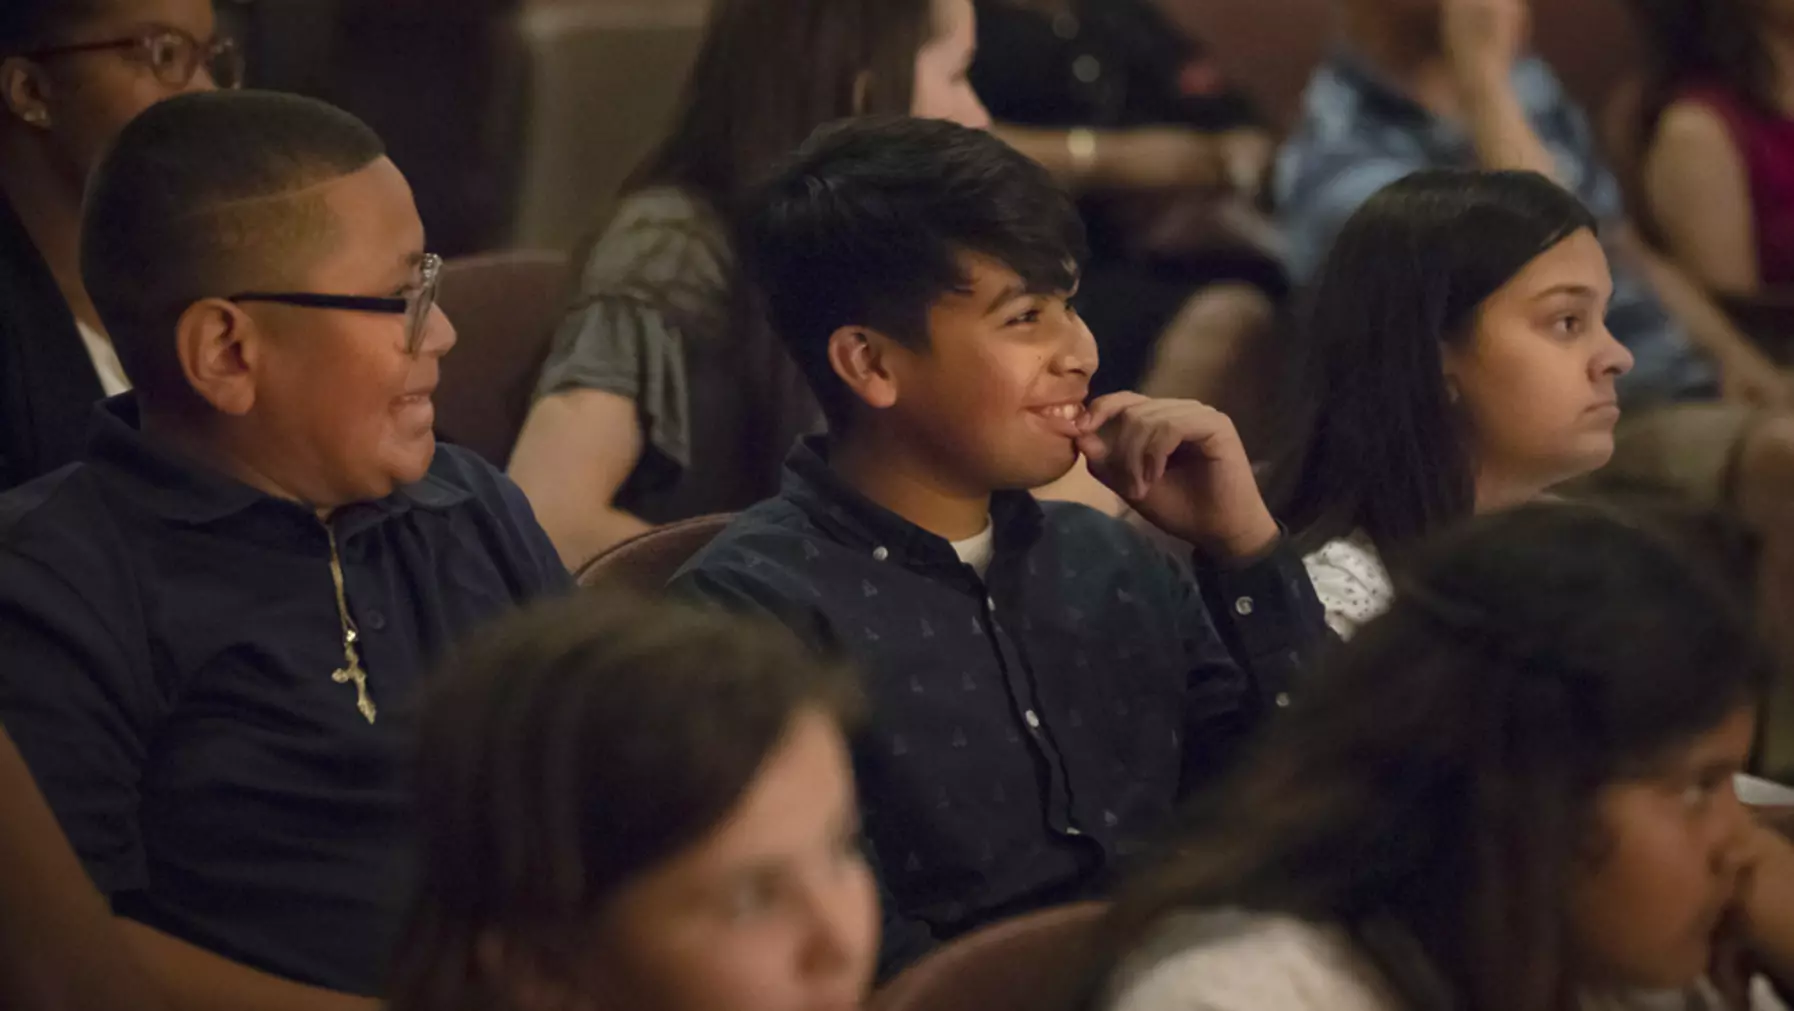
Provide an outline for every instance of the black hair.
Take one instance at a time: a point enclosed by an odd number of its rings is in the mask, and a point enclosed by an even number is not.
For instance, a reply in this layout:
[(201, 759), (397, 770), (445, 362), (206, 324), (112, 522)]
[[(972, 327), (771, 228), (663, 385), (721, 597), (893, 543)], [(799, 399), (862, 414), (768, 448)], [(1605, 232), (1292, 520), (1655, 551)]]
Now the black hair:
[(1630, 0), (1646, 44), (1649, 68), (1640, 111), (1643, 117), (1641, 139), (1648, 144), (1664, 112), (1682, 88), (1697, 84), (1719, 84), (1765, 115), (1780, 118), (1775, 66), (1761, 24), (1761, 0)]
[(1316, 677), (1237, 778), (1161, 866), (1125, 891), (1105, 936), (1116, 952), (1135, 946), (1164, 916), (1178, 911), (1237, 908), (1342, 927), (1398, 991), (1404, 1007), (1492, 1011), (1564, 1011), (1574, 989), (1564, 906), (1572, 880), (1603, 848), (1594, 797), (1604, 785), (1655, 774), (1681, 749), (1763, 695), (1773, 666), (1736, 597), (1661, 534), (1591, 507), (1541, 504), (1481, 517), (1416, 553), (1389, 612), (1367, 625)]
[(768, 317), (812, 387), (832, 426), (847, 424), (853, 398), (828, 361), (830, 336), (844, 326), (865, 326), (913, 347), (927, 347), (927, 311), (941, 296), (966, 284), (962, 254), (979, 253), (1007, 265), (1033, 291), (1070, 293), (1075, 287), (1087, 247), (1083, 225), (1074, 205), (1041, 166), (987, 132), (940, 121), (895, 117), (869, 117), (824, 127), (745, 201), (739, 248), (764, 300)]
[(150, 400), (187, 394), (172, 330), (181, 313), (196, 300), (253, 289), (276, 290), (291, 284), (334, 235), (336, 221), (323, 200), (300, 192), (361, 170), (385, 155), (381, 139), (360, 120), (323, 102), (294, 95), (252, 91), (225, 91), (177, 96), (152, 106), (124, 127), (90, 180), (83, 214), (82, 269), (87, 288), (135, 387)]
[(1295, 458), (1278, 474), (1280, 513), (1304, 544), (1311, 547), (1362, 529), (1385, 555), (1474, 511), (1475, 467), (1463, 422), (1449, 399), (1442, 349), (1471, 342), (1481, 305), (1540, 255), (1581, 230), (1596, 230), (1596, 220), (1577, 198), (1538, 173), (1434, 170), (1412, 174), (1372, 196), (1346, 222), (1307, 294), (1291, 411), (1306, 424)]
[(519, 961), (576, 986), (581, 944), (602, 907), (626, 884), (710, 834), (733, 810), (800, 714), (814, 709), (852, 728), (863, 706), (856, 678), (844, 667), (815, 658), (784, 626), (678, 603), (587, 594), (537, 606), (500, 624), (472, 643), (429, 694), (418, 738), (417, 799), (423, 862), (420, 888), (389, 998), (393, 1011), (502, 1011), (513, 1006), (512, 980), (498, 977), (479, 951), (484, 938), (499, 936)]
[(0, 7), (0, 58), (17, 55), (59, 41), (58, 34), (80, 24), (104, 8), (106, 0), (6, 0)]

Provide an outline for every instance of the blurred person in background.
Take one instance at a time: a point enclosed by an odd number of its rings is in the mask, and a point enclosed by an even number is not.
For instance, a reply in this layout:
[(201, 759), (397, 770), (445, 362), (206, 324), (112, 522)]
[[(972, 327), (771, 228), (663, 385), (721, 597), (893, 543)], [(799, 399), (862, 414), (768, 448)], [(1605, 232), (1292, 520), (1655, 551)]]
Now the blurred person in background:
[(1242, 92), (1230, 85), (1208, 54), (1149, 0), (978, 0), (978, 51), (971, 77), (1006, 140), (1046, 165), (1077, 196), (1090, 232), (1092, 253), (1079, 294), (1080, 309), (1099, 338), (1104, 364), (1094, 391), (1139, 390), (1147, 395), (1196, 399), (1213, 404), (1243, 424), (1249, 450), (1258, 450), (1252, 439), (1272, 374), (1273, 304), (1286, 290), (1273, 228), (1258, 209), (1274, 144), (1262, 118)]
[(1422, 551), (1386, 614), (1372, 622), (1322, 671), (1231, 788), (1197, 811), (1160, 866), (1125, 889), (1098, 941), (1123, 958), (1098, 1006), (1113, 1011), (1380, 1011), (1441, 1007), (1465, 1011), (1765, 1011), (1782, 1007), (1745, 965), (1753, 959), (1782, 983), (1794, 966), (1789, 844), (1756, 824), (1733, 787), (1750, 756), (1758, 708), (1773, 666), (1734, 598), (1655, 535), (1587, 507), (1536, 504), (1480, 519)]
[(127, 389), (130, 383), (80, 276), (78, 245), (83, 187), (101, 154), (119, 129), (146, 107), (176, 94), (239, 84), (242, 64), (231, 40), (218, 37), (211, 0), (7, 0), (0, 8), (0, 491), (75, 461), (81, 452), (94, 402)]
[(582, 597), (545, 606), (509, 621), (469, 647), (428, 698), (418, 751), (419, 833), (424, 849), (421, 887), (391, 992), (391, 1011), (854, 1011), (870, 985), (879, 929), (875, 887), (863, 852), (846, 736), (862, 705), (853, 673), (815, 658), (785, 628), (680, 605)]
[(1768, 290), (1794, 291), (1794, 4), (1784, 0), (1632, 0), (1652, 52), (1653, 64), (1644, 102), (1642, 195), (1650, 225), (1670, 256), (1694, 278), (1718, 294), (1751, 296)]
[(1613, 455), (1618, 381), (1632, 366), (1632, 356), (1607, 329), (1605, 317), (1613, 286), (1594, 217), (1570, 194), (1537, 173), (1447, 170), (1420, 172), (1388, 186), (1353, 213), (1317, 274), (1304, 315), (1301, 380), (1289, 390), (1292, 412), (1303, 412), (1306, 431), (1299, 458), (1290, 466), (1279, 514), (1308, 554), (1306, 565), (1333, 631), (1346, 637), (1387, 607), (1394, 590), (1387, 567), (1424, 538), (1473, 514), (1530, 501), (1553, 486), (1600, 469)]
[(824, 123), (858, 114), (911, 114), (983, 128), (990, 121), (966, 77), (976, 39), (971, 0), (718, 0), (669, 136), (627, 182), (623, 201), (584, 261), (573, 310), (557, 335), (509, 467), (571, 568), (656, 523), (743, 508), (777, 492), (780, 463), (794, 440), (821, 425), (814, 400), (766, 325), (752, 294), (739, 280), (729, 223), (743, 190)]

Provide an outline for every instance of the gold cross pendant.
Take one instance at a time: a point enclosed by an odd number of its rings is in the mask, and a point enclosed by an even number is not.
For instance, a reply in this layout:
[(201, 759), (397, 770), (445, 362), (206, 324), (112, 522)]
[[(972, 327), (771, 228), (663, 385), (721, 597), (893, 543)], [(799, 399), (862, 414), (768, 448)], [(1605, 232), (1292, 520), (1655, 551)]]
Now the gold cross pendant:
[(341, 684), (353, 683), (357, 691), (357, 708), (370, 724), (376, 723), (377, 710), (368, 691), (366, 672), (361, 669), (358, 662), (353, 662), (349, 667), (335, 671), (332, 676), (335, 682)]

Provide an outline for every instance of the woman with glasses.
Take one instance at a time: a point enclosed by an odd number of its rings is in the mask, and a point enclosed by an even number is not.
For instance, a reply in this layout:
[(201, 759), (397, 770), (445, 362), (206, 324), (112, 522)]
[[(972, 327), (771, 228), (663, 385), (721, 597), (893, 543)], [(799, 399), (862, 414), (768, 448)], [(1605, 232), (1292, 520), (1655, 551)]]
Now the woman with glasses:
[(235, 86), (241, 77), (241, 60), (229, 40), (218, 38), (211, 0), (5, 0), (0, 5), (0, 489), (12, 487), (73, 461), (81, 447), (94, 401), (129, 389), (130, 383), (88, 297), (80, 275), (77, 242), (83, 186), (92, 168), (117, 131), (149, 105), (183, 92)]

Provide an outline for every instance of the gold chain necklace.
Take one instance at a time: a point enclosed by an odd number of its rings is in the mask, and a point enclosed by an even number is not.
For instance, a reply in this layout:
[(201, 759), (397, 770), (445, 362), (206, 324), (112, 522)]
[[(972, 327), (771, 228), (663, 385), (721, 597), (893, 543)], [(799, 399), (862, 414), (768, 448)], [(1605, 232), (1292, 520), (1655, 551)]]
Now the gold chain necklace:
[(342, 629), (346, 666), (333, 672), (332, 679), (339, 684), (353, 683), (357, 691), (357, 708), (371, 725), (376, 721), (377, 710), (368, 690), (367, 673), (362, 667), (357, 646), (359, 634), (347, 607), (344, 577), (334, 530), (326, 522), (325, 526), (330, 548), (330, 565), (337, 607)]

